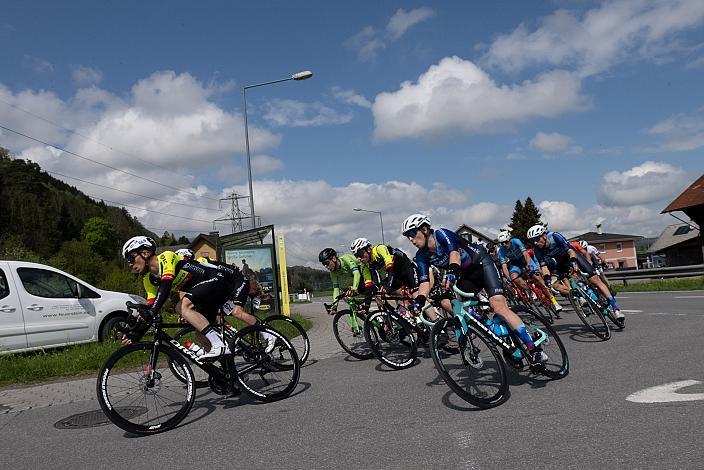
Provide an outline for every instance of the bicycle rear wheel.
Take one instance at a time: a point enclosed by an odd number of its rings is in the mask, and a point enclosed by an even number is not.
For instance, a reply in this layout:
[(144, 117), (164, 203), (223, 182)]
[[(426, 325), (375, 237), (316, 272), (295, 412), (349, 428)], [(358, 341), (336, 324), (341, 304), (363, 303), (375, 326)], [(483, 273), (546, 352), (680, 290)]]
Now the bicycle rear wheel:
[(309, 356), (310, 350), (310, 343), (305, 329), (296, 321), (289, 317), (282, 315), (272, 315), (261, 320), (267, 326), (281, 333), (289, 340), (294, 347), (298, 356), (300, 364), (303, 365)]
[(436, 368), (448, 386), (462, 399), (475, 406), (486, 409), (497, 406), (505, 402), (509, 396), (509, 387), (505, 364), (497, 347), (492, 340), (480, 332), (470, 327), (466, 335), (461, 333), (458, 320), (454, 317), (441, 319), (433, 326), (430, 337), (431, 353)]
[(601, 311), (590, 298), (585, 297), (582, 292), (572, 289), (569, 294), (569, 300), (574, 310), (587, 328), (599, 338), (603, 340), (607, 340), (611, 337), (611, 332)]
[(394, 312), (377, 311), (370, 313), (364, 326), (364, 336), (378, 360), (391, 368), (399, 370), (407, 368), (413, 365), (417, 356), (417, 347), (415, 335), (407, 321)]
[[(277, 331), (260, 324), (256, 324), (239, 330), (230, 340), (229, 347), (233, 353), (232, 358), (237, 375), (237, 379), (241, 389), (257, 400), (265, 402), (275, 401), (287, 397), (294, 390), (298, 383), (300, 372), (300, 363), (295, 349), (286, 337)], [(273, 350), (268, 338), (261, 333), (265, 333), (275, 339)]]
[[(151, 358), (155, 346), (151, 343), (138, 343), (123, 347), (111, 355), (101, 369), (97, 381), (97, 390), (98, 400), (105, 415), (116, 425), (126, 431), (137, 434), (151, 434), (171, 429), (184, 419), (190, 410), (195, 399), (195, 389), (193, 373), (186, 359), (173, 349), (162, 345), (156, 348), (156, 362)], [(167, 361), (180, 371), (181, 376), (176, 376)]]
[(345, 351), (351, 356), (361, 360), (366, 360), (374, 357), (374, 353), (364, 337), (364, 325), (366, 316), (362, 314), (352, 315), (351, 309), (339, 310), (333, 320), (333, 328), (334, 334), (338, 342)]
[(540, 373), (551, 379), (560, 379), (566, 377), (569, 373), (569, 361), (566, 349), (560, 338), (554, 330), (545, 320), (542, 316), (531, 310), (526, 308), (517, 307), (513, 310), (521, 319), (525, 325), (535, 344), (539, 348), (546, 354), (548, 359), (540, 370)]

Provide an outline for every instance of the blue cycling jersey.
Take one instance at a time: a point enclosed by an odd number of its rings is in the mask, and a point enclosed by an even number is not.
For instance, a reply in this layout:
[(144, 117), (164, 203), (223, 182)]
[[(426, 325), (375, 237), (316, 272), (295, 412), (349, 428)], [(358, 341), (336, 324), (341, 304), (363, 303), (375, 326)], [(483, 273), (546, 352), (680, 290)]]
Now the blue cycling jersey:
[(462, 270), (467, 270), (470, 266), (480, 264), (480, 259), (487, 253), (478, 245), (470, 243), (449, 229), (441, 228), (434, 231), (432, 235), (435, 241), (436, 251), (432, 252), (428, 250), (418, 250), (415, 256), (415, 260), (418, 268), (419, 278), (419, 282), (429, 282), (429, 270), (430, 266), (436, 266), (443, 269), (447, 269), (450, 263), (449, 260), (451, 252), (456, 251), (460, 254), (460, 266)]
[(557, 264), (561, 264), (569, 260), (568, 250), (572, 249), (572, 247), (562, 234), (558, 232), (547, 232), (547, 241), (543, 248), (534, 247), (534, 254), (541, 266), (546, 266), (548, 262), (547, 258), (554, 258)]
[(506, 248), (502, 243), (499, 248), (499, 259), (502, 264), (505, 263), (509, 265), (525, 266), (526, 262), (525, 261), (524, 252), (527, 250), (519, 238), (512, 238), (510, 247)]

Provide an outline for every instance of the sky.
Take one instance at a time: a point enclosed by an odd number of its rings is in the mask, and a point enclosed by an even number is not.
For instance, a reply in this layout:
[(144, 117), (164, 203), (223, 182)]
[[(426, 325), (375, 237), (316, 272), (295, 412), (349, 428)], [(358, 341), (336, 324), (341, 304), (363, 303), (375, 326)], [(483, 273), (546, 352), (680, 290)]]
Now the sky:
[[(381, 242), (380, 217), (353, 207), (382, 212), (385, 242), (412, 253), (412, 245), (399, 234), (402, 220), (413, 212), (429, 215), (434, 225), (455, 229), (464, 223), (492, 237), (508, 224), (516, 201), (531, 196), (551, 228), (572, 236), (601, 227), (605, 232), (655, 236), (676, 220), (659, 212), (704, 171), (704, 1), (693, 0), (377, 2), (80, 1), (27, 1), (4, 4), (0, 28), (0, 145), (92, 196), (126, 208), (154, 233), (170, 232), (190, 237), (213, 230), (213, 220), (228, 216), (218, 200), (231, 194), (248, 195), (242, 87), (290, 77), (294, 73), (310, 69), (314, 77), (304, 81), (287, 81), (246, 90), (255, 213), (286, 236), (287, 263), (317, 266), (317, 253), (327, 245), (342, 251), (358, 236)], [(215, 225), (222, 235), (232, 232), (229, 222)]]

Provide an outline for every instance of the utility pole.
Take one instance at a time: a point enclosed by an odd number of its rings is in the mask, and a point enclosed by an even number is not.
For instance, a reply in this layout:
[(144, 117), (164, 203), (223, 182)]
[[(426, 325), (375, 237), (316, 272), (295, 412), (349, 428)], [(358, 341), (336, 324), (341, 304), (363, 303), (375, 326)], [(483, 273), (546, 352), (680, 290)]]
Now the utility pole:
[(251, 216), (240, 209), (239, 201), (242, 199), (248, 199), (248, 196), (242, 196), (233, 192), (228, 197), (220, 199), (220, 208), (229, 201), (229, 211), (226, 217), (213, 220), (213, 229), (216, 230), (216, 222), (225, 221), (230, 221), (232, 226), (232, 233), (242, 232), (243, 230), (242, 220), (251, 218)]

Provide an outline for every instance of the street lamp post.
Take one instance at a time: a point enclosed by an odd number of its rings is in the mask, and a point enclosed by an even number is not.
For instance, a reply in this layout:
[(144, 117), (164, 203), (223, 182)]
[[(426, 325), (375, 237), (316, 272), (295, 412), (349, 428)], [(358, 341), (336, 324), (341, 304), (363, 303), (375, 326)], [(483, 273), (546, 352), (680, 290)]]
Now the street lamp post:
[(354, 211), (358, 211), (365, 212), (374, 213), (378, 214), (380, 218), (381, 228), (382, 239), (382, 243), (385, 244), (384, 233), (383, 223), (382, 212), (380, 211), (369, 210), (358, 208), (353, 208)]
[(302, 72), (298, 72), (287, 78), (250, 85), (243, 86), (244, 115), (245, 133), (247, 160), (248, 174), (249, 196), (250, 208), (252, 223), (252, 228), (256, 228), (256, 222), (254, 204), (252, 178), (251, 160), (249, 139), (248, 132), (248, 123), (247, 106), (246, 93), (247, 89), (273, 84), (293, 80), (298, 81), (305, 80), (312, 77), (312, 71), (304, 71)]

